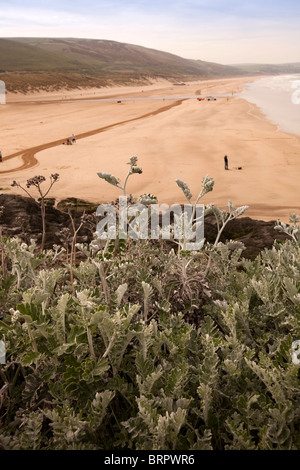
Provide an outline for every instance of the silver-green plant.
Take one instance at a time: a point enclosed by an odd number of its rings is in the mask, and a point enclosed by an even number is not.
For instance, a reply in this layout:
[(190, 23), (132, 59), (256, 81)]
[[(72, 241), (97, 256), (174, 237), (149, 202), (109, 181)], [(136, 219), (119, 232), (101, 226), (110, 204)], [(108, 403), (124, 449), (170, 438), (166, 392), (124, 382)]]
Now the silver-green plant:
[[(202, 180), (202, 186), (200, 191), (194, 203), (192, 203), (192, 198), (193, 196), (186, 182), (176, 178), (176, 183), (182, 190), (185, 196), (188, 201), (192, 206), (192, 212), (190, 220), (180, 220), (184, 223), (190, 228), (189, 232), (189, 236), (190, 236), (197, 223), (202, 222), (195, 218), (195, 216), (198, 202), (204, 195), (213, 190), (214, 184), (214, 179), (206, 175)], [(184, 231), (183, 239), (178, 242), (179, 246), (181, 250), (186, 250), (186, 245), (187, 241), (186, 236), (186, 231)], [(181, 223), (178, 220), (177, 223)]]
[[(104, 256), (94, 247), (86, 250), (87, 259), (74, 268), (76, 296), (72, 295), (70, 277), (64, 263), (57, 265), (58, 249), (41, 254), (16, 239), (4, 239), (3, 244), (7, 261), (7, 280), (12, 275), (13, 289), (9, 301), (1, 304), (0, 339), (6, 345), (6, 363), (0, 365), (0, 448), (10, 450), (99, 450), (103, 449), (162, 450), (300, 450), (300, 424), (299, 364), (293, 361), (294, 341), (300, 340), (300, 245), (289, 240), (265, 250), (254, 260), (236, 258), (242, 248), (237, 242), (219, 243), (211, 251), (213, 257), (208, 281), (211, 295), (206, 297), (204, 305), (198, 302), (201, 294), (199, 287), (206, 263), (205, 249), (198, 254), (187, 252), (178, 257), (173, 250), (162, 250), (158, 244), (141, 241), (114, 253), (108, 250)], [(102, 288), (101, 275), (93, 261), (102, 261), (110, 296), (108, 300)], [(181, 276), (180, 271), (184, 260), (191, 260), (188, 265), (188, 277)]]
[(300, 241), (300, 218), (298, 215), (294, 214), (290, 214), (290, 216), (289, 220), (290, 224), (285, 224), (285, 223), (278, 220), (276, 225), (275, 225), (274, 229), (282, 233), (284, 233), (290, 236), (294, 242), (299, 243)]
[(214, 243), (215, 248), (219, 242), (221, 236), (224, 229), (228, 223), (230, 221), (242, 215), (250, 206), (243, 206), (236, 208), (234, 204), (230, 201), (228, 201), (228, 212), (224, 210), (219, 209), (218, 207), (213, 204), (207, 205), (205, 213), (207, 215), (213, 214), (216, 218), (217, 228), (218, 233)]
[(139, 174), (143, 173), (141, 168), (137, 166), (138, 157), (136, 156), (131, 156), (129, 163), (128, 161), (129, 168), (128, 172), (123, 183), (124, 184), (122, 184), (120, 179), (111, 174), (103, 172), (97, 172), (97, 174), (100, 178), (104, 180), (110, 184), (117, 187), (123, 191), (123, 195), (126, 196), (126, 188), (129, 177), (134, 174)]
[[(243, 214), (250, 206), (243, 206), (236, 208), (234, 204), (230, 201), (228, 201), (228, 212), (224, 210), (219, 209), (218, 207), (213, 204), (208, 205), (205, 211), (205, 215), (213, 214), (215, 216), (217, 225), (217, 235), (215, 241), (213, 245), (213, 250), (217, 247), (220, 240), (222, 233), (229, 221), (235, 219)], [(207, 266), (204, 275), (205, 278), (209, 271), (211, 264), (212, 258), (211, 254), (210, 254)]]

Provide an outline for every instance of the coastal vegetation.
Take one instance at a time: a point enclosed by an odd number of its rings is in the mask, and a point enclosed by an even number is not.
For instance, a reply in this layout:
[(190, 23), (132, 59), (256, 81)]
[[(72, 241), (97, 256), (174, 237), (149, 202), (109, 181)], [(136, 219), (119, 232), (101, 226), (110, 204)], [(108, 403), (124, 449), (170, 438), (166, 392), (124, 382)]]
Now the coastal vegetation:
[(105, 40), (42, 38), (0, 38), (0, 79), (5, 81), (7, 90), (11, 92), (19, 91), (25, 93), (32, 91), (85, 88), (134, 83), (148, 83), (150, 79), (160, 78), (177, 81), (242, 76), (248, 74), (238, 68), (204, 61), (187, 59), (168, 53), (135, 45)]
[[(244, 244), (236, 240), (221, 241), (221, 233), (229, 220), (241, 216), (247, 208), (237, 208), (230, 201), (226, 212), (210, 204), (204, 209), (216, 217), (218, 230), (214, 242), (206, 241), (200, 251), (188, 251), (173, 240), (101, 239), (95, 235), (89, 243), (76, 243), (78, 256), (74, 263), (74, 238), (41, 251), (36, 241), (25, 242), (15, 237), (1, 236), (0, 285), (0, 339), (6, 345), (6, 357), (0, 368), (0, 449), (136, 450), (299, 450), (300, 446), (299, 352), (295, 345), (300, 338), (300, 253), (299, 218), (293, 214), (289, 225), (278, 222), (275, 228), (286, 235), (286, 241), (276, 241), (270, 249), (265, 249), (253, 259), (244, 258)], [(123, 183), (113, 175), (99, 172), (98, 177), (126, 192), (128, 178), (141, 172), (136, 157), (131, 157), (127, 178)], [(197, 200), (213, 189), (213, 179), (205, 176)], [(194, 200), (187, 183), (176, 180), (190, 203)], [(149, 205), (156, 197), (152, 195), (142, 195), (139, 201)], [(74, 236), (78, 227), (74, 221)]]
[(26, 93), (37, 91), (56, 91), (64, 89), (88, 88), (95, 87), (99, 88), (113, 85), (136, 84), (147, 84), (152, 79), (165, 79), (179, 83), (183, 81), (199, 80), (229, 77), (261, 75), (291, 74), (300, 72), (300, 63), (274, 64), (244, 64), (226, 65), (200, 60), (188, 59), (169, 53), (132, 44), (122, 43), (116, 41), (69, 38), (0, 38), (0, 80), (5, 80), (7, 91)]

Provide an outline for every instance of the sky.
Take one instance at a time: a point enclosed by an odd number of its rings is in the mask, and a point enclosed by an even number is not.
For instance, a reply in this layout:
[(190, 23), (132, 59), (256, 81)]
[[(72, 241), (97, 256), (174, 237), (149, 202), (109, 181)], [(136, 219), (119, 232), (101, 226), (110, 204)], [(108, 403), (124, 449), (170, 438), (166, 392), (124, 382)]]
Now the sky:
[(277, 63), (300, 62), (300, 0), (78, 0), (0, 0), (0, 37), (63, 37), (105, 39), (134, 44), (172, 53), (188, 59), (197, 59), (225, 64), (252, 63)]

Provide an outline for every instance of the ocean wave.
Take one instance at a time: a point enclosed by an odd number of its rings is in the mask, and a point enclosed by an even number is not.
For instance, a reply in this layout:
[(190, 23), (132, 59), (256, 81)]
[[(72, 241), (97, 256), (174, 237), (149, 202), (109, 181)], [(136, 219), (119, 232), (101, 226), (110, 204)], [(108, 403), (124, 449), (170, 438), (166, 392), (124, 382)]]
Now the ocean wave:
[(295, 80), (295, 75), (283, 75), (285, 76), (280, 76), (264, 78), (258, 81), (257, 85), (263, 88), (276, 92), (284, 92), (290, 94), (291, 99), (292, 103), (297, 105), (300, 104), (300, 77)]
[(293, 92), (292, 96), (292, 100), (293, 104), (300, 104), (300, 80), (294, 80), (292, 83), (292, 88), (297, 90)]
[(290, 133), (300, 135), (300, 74), (291, 74), (272, 77), (266, 77), (247, 84), (239, 96), (257, 105), (269, 120), (276, 124), (280, 129)]

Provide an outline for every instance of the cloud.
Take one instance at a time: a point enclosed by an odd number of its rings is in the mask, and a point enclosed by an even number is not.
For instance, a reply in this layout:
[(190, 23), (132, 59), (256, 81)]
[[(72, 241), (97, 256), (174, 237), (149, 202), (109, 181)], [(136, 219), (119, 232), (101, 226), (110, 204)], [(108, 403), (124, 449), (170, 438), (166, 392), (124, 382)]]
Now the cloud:
[(24, 1), (16, 0), (5, 1), (0, 0), (0, 28), (2, 37), (22, 36), (69, 37), (108, 39), (140, 45), (173, 53), (188, 58), (207, 60), (223, 63), (232, 63), (242, 61), (283, 62), (299, 60), (300, 40), (299, 26), (300, 8), (300, 0), (266, 0), (262, 1), (212, 0), (132, 0), (55, 0), (51, 1), (39, 0)]

